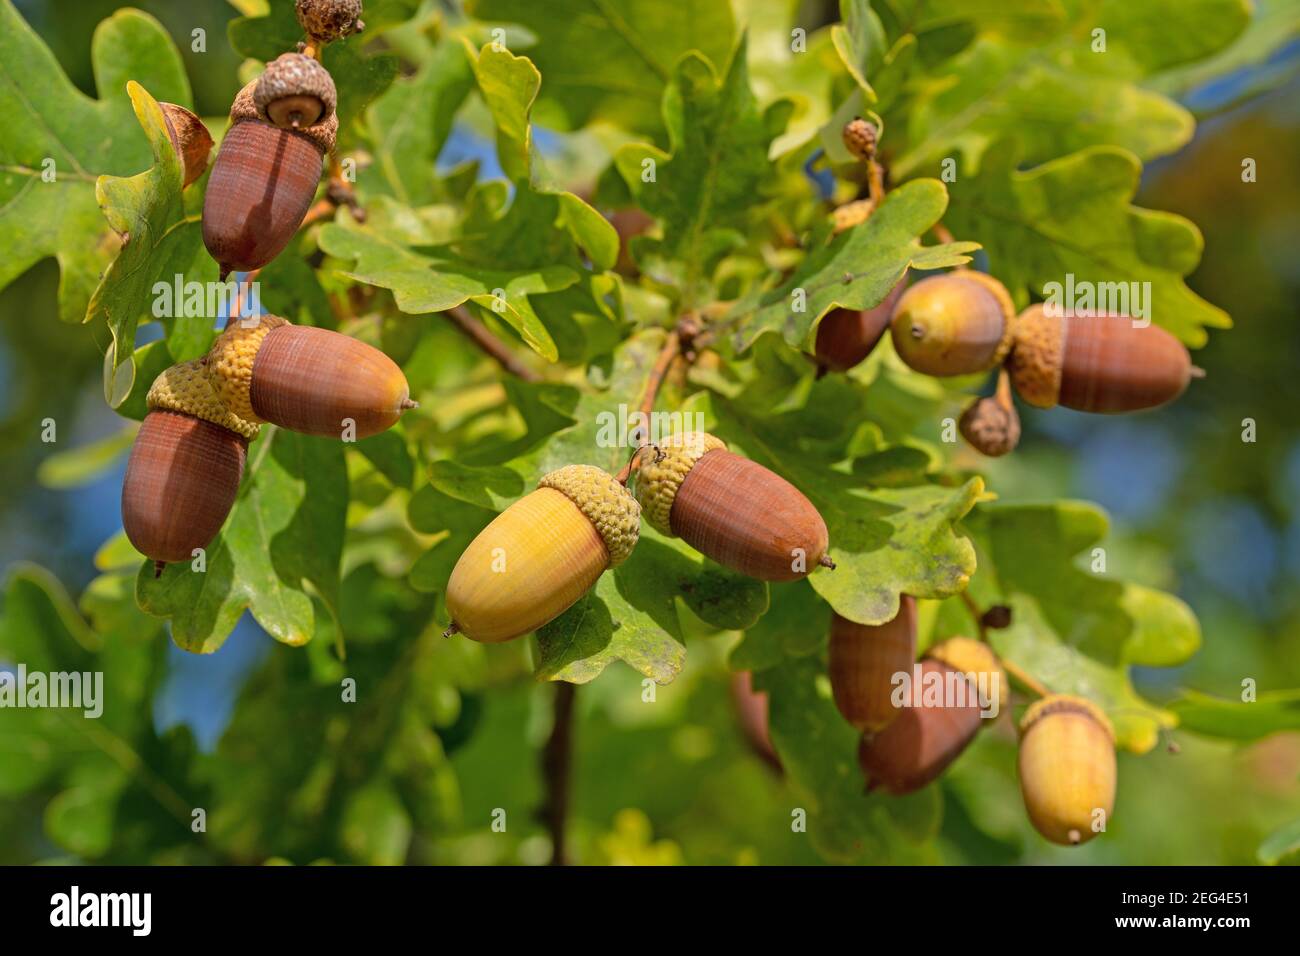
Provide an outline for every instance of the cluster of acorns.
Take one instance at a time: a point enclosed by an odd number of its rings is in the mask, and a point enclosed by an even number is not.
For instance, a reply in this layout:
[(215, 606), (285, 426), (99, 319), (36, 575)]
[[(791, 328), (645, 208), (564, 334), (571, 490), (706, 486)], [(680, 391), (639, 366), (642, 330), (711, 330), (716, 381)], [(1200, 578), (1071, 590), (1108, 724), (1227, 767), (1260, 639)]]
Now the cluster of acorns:
[[(124, 530), (135, 548), (155, 561), (156, 575), (170, 562), (188, 561), (217, 534), (236, 499), (250, 442), (267, 422), (308, 434), (356, 440), (389, 428), (412, 403), (402, 370), (381, 351), (347, 336), (325, 329), (297, 326), (271, 315), (242, 318), (232, 314), (225, 329), (205, 356), (167, 368), (153, 383), (147, 395), (148, 412), (132, 448), (123, 487), (122, 512)], [(334, 81), (317, 59), (289, 52), (270, 63), (260, 77), (240, 90), (206, 190), (202, 222), (204, 241), (225, 278), (232, 270), (258, 270), (282, 251), (298, 230), (320, 183), (323, 158), (334, 149), (337, 123)], [(171, 104), (163, 104), (164, 116), (188, 186), (204, 173), (213, 140), (196, 115)], [(317, 46), (359, 29), (360, 0), (298, 0), (298, 13), (310, 43)]]
[[(938, 378), (982, 373), (1003, 365), (1022, 400), (1044, 410), (1059, 405), (1086, 412), (1118, 413), (1158, 407), (1177, 398), (1197, 374), (1186, 348), (1165, 329), (1118, 314), (1068, 314), (1039, 303), (1017, 314), (1009, 291), (994, 277), (966, 268), (926, 278), (907, 288), (906, 274), (879, 305), (868, 310), (832, 309), (817, 325), (814, 356), (824, 368), (843, 372), (865, 359), (889, 329), (897, 356), (912, 369)], [(963, 436), (980, 452), (994, 457), (1013, 450), (1020, 436), (1020, 422), (1009, 397), (1000, 394), (975, 401), (958, 423)], [(861, 133), (871, 125), (858, 118), (845, 126), (844, 139), (851, 152), (865, 162), (871, 162), (875, 138)], [(859, 221), (871, 212), (867, 209), (851, 218)], [(855, 210), (867, 200), (849, 204)]]
[[(989, 645), (960, 636), (933, 645), (916, 664), (916, 607), (913, 598), (903, 595), (897, 616), (881, 626), (867, 626), (833, 615), (829, 644), (829, 674), (834, 702), (845, 719), (862, 733), (858, 757), (869, 787), (895, 796), (910, 793), (934, 781), (967, 748), (986, 719), (1000, 714), (1010, 698), (1007, 678)], [(1113, 808), (1116, 774), (1113, 729), (1102, 711), (1086, 699), (1052, 694), (1032, 704), (1023, 714), (1018, 768), (1022, 792), (1030, 820), (1043, 836), (1056, 843), (1076, 845), (1091, 839), (1105, 824)], [(942, 692), (905, 694), (900, 707), (895, 696), (901, 674)]]

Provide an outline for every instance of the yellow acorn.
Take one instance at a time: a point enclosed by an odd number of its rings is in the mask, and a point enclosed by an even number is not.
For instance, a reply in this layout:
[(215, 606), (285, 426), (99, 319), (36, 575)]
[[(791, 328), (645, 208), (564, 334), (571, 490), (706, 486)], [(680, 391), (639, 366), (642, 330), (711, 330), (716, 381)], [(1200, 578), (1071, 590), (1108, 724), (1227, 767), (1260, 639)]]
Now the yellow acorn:
[(677, 433), (651, 447), (655, 454), (643, 454), (637, 473), (636, 494), (649, 524), (664, 535), (677, 536), (717, 563), (759, 580), (787, 581), (805, 577), (815, 566), (835, 567), (828, 555), (828, 527), (814, 505), (794, 486), (764, 466), (729, 451), (721, 440), (704, 432)]
[(970, 679), (982, 695), (986, 694), (996, 699), (998, 714), (1008, 703), (1009, 688), (1007, 679), (996, 656), (986, 643), (957, 635), (929, 648), (925, 656), (945, 664)]
[(1106, 826), (1113, 808), (1117, 774), (1113, 726), (1100, 708), (1086, 699), (1064, 695), (1051, 695), (1031, 705), (1022, 718), (1018, 769), (1022, 793), (1029, 817), (1036, 829), (1050, 841), (1064, 845), (1077, 845), (1091, 839)]
[(999, 281), (988, 275), (972, 270), (958, 271), (929, 277), (911, 286), (898, 302), (891, 323), (891, 333), (897, 354), (909, 367), (924, 374), (943, 377), (975, 373), (990, 369), (1001, 363), (1013, 344), (1015, 308), (1009, 293)]
[(602, 469), (585, 465), (569, 465), (543, 477), (538, 488), (496, 517), (468, 546), (453, 569), (447, 586), (446, 601), (451, 620), (447, 635), (459, 632), (481, 643), (500, 643), (530, 633), (557, 617), (584, 595), (607, 568), (615, 567), (629, 556), (638, 539), (640, 507), (627, 489)]

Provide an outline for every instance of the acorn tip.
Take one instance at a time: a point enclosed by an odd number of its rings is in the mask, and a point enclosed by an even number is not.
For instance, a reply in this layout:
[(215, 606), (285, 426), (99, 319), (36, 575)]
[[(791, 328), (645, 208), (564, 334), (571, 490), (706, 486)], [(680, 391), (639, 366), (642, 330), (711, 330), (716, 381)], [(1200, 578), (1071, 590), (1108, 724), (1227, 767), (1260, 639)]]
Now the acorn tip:
[(1067, 834), (1068, 839), (1071, 845), (1078, 845), (1083, 841), (1080, 832), (1076, 829), (1070, 829)]
[(162, 575), (167, 562), (160, 560), (155, 560), (154, 565), (154, 578), (159, 579)]
[(1194, 365), (1189, 368), (1189, 377), (1197, 379), (1202, 379), (1206, 377), (1206, 370)]
[(442, 636), (445, 638), (449, 638), (456, 634), (460, 631), (459, 625), (454, 621), (452, 621), (447, 629), (445, 629)]
[(818, 564), (823, 567), (833, 570), (836, 568), (836, 564), (827, 554), (823, 554), (818, 560)]
[(403, 399), (399, 407), (402, 410), (414, 409), (419, 407), (419, 403), (407, 397)]

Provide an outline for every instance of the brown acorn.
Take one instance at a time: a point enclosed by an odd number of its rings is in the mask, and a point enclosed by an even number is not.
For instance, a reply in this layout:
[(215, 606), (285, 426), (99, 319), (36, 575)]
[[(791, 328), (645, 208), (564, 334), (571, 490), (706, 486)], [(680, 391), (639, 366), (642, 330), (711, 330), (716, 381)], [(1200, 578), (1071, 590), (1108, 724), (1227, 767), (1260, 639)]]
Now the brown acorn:
[(899, 713), (892, 700), (896, 673), (911, 673), (916, 654), (916, 602), (910, 595), (900, 595), (900, 609), (892, 620), (876, 626), (858, 624), (835, 613), (832, 618), (829, 646), (829, 674), (834, 702), (845, 719), (860, 731), (877, 732), (887, 726)]
[(240, 91), (231, 108), (231, 124), (223, 139), (205, 193), (202, 227), (205, 246), (219, 265), (222, 279), (231, 271), (252, 271), (266, 265), (287, 246), (298, 230), (312, 202), (321, 177), (323, 158), (334, 149), (339, 121), (332, 108), (312, 125), (284, 130), (260, 117), (254, 99), (255, 80)]
[(869, 355), (888, 328), (893, 311), (907, 284), (906, 273), (881, 303), (871, 308), (862, 310), (835, 308), (822, 317), (817, 327), (814, 354), (819, 365), (833, 371), (846, 371), (860, 363)]
[[(938, 778), (969, 744), (981, 727), (980, 707), (967, 696), (964, 706), (909, 706), (900, 708), (894, 720), (878, 733), (864, 735), (859, 747), (859, 762), (868, 782), (868, 790), (879, 788), (894, 796), (912, 793)], [(917, 665), (923, 681), (964, 679), (945, 663), (926, 657)]]
[(291, 324), (279, 317), (267, 315), (234, 322), (220, 335), (202, 361), (214, 391), (229, 409), (250, 422), (269, 422), (306, 434), (337, 438), (361, 439), (390, 428), (406, 409), (417, 407), (409, 398), (409, 386), (400, 368), (384, 352), (350, 337), (328, 330)]
[(1003, 285), (991, 276), (972, 270), (960, 270), (926, 278), (912, 285), (898, 301), (891, 322), (892, 339), (899, 357), (911, 368), (928, 375), (943, 377), (982, 372), (1000, 364), (1011, 348), (1015, 312), (1011, 297)]
[(1191, 364), (1189, 352), (1171, 333), (1155, 325), (1136, 326), (1130, 317), (1114, 315), (1049, 315), (1041, 303), (1026, 308), (1015, 322), (1015, 345), (1007, 365), (1017, 391), (1027, 403), (1045, 409), (1058, 404), (1084, 412), (1119, 413), (1158, 407), (1179, 397), (1191, 379), (1203, 374)]
[(149, 410), (134, 441), (124, 479), (121, 503), (123, 527), (134, 548), (154, 560), (158, 576), (167, 562), (191, 561), (195, 549), (205, 548), (218, 533), (236, 498), (247, 454), (248, 441), (257, 436), (258, 426), (230, 413), (212, 391), (199, 360), (174, 365), (157, 377), (146, 398)]
[(189, 186), (205, 172), (213, 143), (210, 133), (196, 114), (175, 104), (160, 102), (170, 140), (183, 166), (183, 188)]
[(812, 503), (789, 482), (762, 466), (727, 450), (723, 442), (704, 432), (679, 433), (653, 446), (655, 453), (641, 455), (635, 490), (647, 521), (660, 533), (678, 537), (720, 564), (760, 580), (787, 581), (805, 577), (815, 566), (835, 567), (827, 554), (828, 532), (824, 521)]
[(739, 725), (746, 740), (755, 753), (775, 769), (781, 770), (779, 758), (770, 740), (769, 705), (767, 693), (754, 690), (751, 671), (733, 673), (731, 680), (731, 694)]
[(1038, 831), (1050, 841), (1064, 845), (1077, 845), (1088, 841), (1105, 828), (1113, 809), (1117, 774), (1114, 731), (1105, 713), (1089, 700), (1063, 695), (1050, 695), (1029, 706), (1022, 719), (1018, 769), (1022, 793), (1030, 820)]

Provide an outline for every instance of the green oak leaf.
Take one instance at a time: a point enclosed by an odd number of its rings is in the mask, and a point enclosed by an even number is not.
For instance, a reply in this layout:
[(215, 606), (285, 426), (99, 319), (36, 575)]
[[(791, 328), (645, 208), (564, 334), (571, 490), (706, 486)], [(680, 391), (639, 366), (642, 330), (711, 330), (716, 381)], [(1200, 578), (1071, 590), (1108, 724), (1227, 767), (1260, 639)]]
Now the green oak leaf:
[(572, 130), (602, 118), (637, 133), (656, 134), (662, 129), (661, 102), (678, 60), (689, 51), (698, 51), (714, 63), (725, 62), (735, 42), (735, 23), (729, 3), (664, 4), (658, 0), (601, 0), (584, 8), (580, 14), (535, 0), (470, 0), (468, 12), (482, 20), (520, 24), (538, 39), (531, 56), (547, 82), (542, 94), (550, 125)]
[[(96, 185), (96, 197), (113, 231), (123, 238), (122, 250), (106, 270), (89, 303), (86, 320), (104, 319), (114, 339), (104, 363), (105, 400), (113, 407), (120, 406), (134, 387), (134, 345), (137, 322), (149, 311), (157, 281), (173, 287), (178, 274), (184, 281), (211, 281), (217, 279), (217, 266), (202, 249), (200, 217), (186, 215), (181, 195), (183, 170), (169, 137), (160, 105), (144, 88), (132, 81), (126, 85), (139, 122), (150, 144), (156, 163), (150, 170), (128, 178), (101, 175)], [(203, 353), (213, 337), (214, 316), (171, 319), (179, 340), (188, 343), (176, 349), (184, 360)]]
[(793, 348), (810, 348), (819, 319), (833, 308), (865, 309), (878, 305), (909, 268), (924, 270), (950, 267), (969, 262), (968, 253), (978, 248), (977, 243), (961, 242), (922, 247), (918, 238), (943, 216), (949, 200), (944, 185), (936, 180), (915, 180), (889, 192), (879, 208), (866, 221), (838, 235), (827, 244), (811, 251), (785, 284), (738, 304), (722, 321), (735, 327), (736, 348), (748, 349), (763, 332), (778, 332)]
[(1277, 732), (1300, 729), (1300, 690), (1266, 691), (1249, 701), (1226, 699), (1192, 690), (1185, 690), (1167, 706), (1176, 715), (1182, 728), (1203, 735), (1243, 741), (1254, 740)]
[[(700, 285), (720, 256), (743, 242), (744, 230), (775, 170), (767, 155), (771, 143), (786, 125), (760, 112), (749, 85), (747, 39), (743, 36), (721, 76), (714, 63), (697, 53), (689, 53), (677, 63), (665, 96), (664, 113), (671, 147), (667, 156), (651, 144), (630, 143), (617, 152), (614, 163), (644, 210), (662, 221), (663, 240), (639, 244), (638, 258), (657, 255), (685, 262), (683, 298), (687, 309), (706, 294)], [(655, 164), (653, 181), (643, 181), (644, 164), (652, 159)]]
[[(1106, 0), (1099, 4), (1073, 4), (1053, 36), (1018, 37), (1000, 30), (998, 24), (970, 17), (982, 31), (975, 41), (945, 65), (936, 69), (918, 89), (906, 129), (907, 147), (890, 163), (892, 175), (903, 180), (960, 151), (964, 157), (962, 176), (974, 174), (992, 145), (1003, 139), (1014, 140), (1027, 163), (1039, 163), (1091, 145), (1109, 144), (1129, 149), (1144, 160), (1171, 153), (1189, 141), (1195, 123), (1186, 109), (1139, 84), (1145, 75), (1176, 64), (1203, 57), (1229, 44), (1245, 27), (1250, 15), (1242, 0), (1211, 0), (1191, 5), (1178, 0), (1154, 0), (1141, 4)], [(1104, 31), (1104, 50), (1095, 48), (1097, 29)]]
[(37, 470), (37, 480), (45, 487), (55, 489), (73, 489), (92, 483), (99, 478), (122, 458), (132, 443), (138, 428), (133, 425), (127, 425), (115, 433), (91, 443), (66, 450), (52, 453), (41, 462)]
[(1176, 597), (1079, 568), (1076, 557), (1088, 552), (1091, 561), (1099, 560), (1093, 549), (1103, 540), (1109, 523), (1098, 507), (1081, 502), (1065, 501), (1039, 505), (983, 504), (965, 522), (978, 544), (981, 571), (979, 592), (1012, 607), (1012, 626), (992, 633), (993, 647), (1056, 692), (1077, 694), (1094, 700), (1107, 711), (1115, 726), (1119, 746), (1141, 754), (1155, 746), (1161, 729), (1176, 725), (1175, 715), (1143, 701), (1134, 691), (1128, 673), (1129, 666), (1174, 666), (1187, 660), (1200, 646), (1199, 624), (1190, 609)]
[(1099, 145), (1025, 171), (1017, 170), (1009, 152), (986, 164), (980, 175), (963, 179), (950, 189), (951, 209), (945, 221), (956, 233), (977, 238), (987, 250), (995, 273), (1019, 302), (1026, 303), (1029, 293), (1044, 297), (1047, 283), (1065, 283), (1067, 274), (1077, 283), (1150, 283), (1150, 292), (1144, 298), (1150, 319), (1194, 348), (1206, 344), (1206, 328), (1230, 328), (1230, 316), (1191, 291), (1183, 280), (1199, 263), (1204, 241), (1196, 226), (1179, 215), (1131, 206), (1141, 175), (1141, 165), (1128, 151)]
[(119, 249), (120, 239), (104, 224), (96, 194), (97, 175), (129, 176), (148, 165), (151, 153), (145, 139), (135, 134), (126, 87), (129, 78), (164, 100), (188, 107), (192, 99), (179, 54), (169, 36), (155, 19), (137, 10), (122, 9), (100, 23), (92, 39), (91, 54), (100, 100), (90, 99), (75, 88), (44, 43), (17, 13), (11, 0), (0, 0), (0, 187), (0, 289), (44, 258), (54, 257), (60, 265), (59, 315), (65, 322), (83, 321), (99, 276)]
[(409, 206), (427, 205), (437, 199), (435, 180), (429, 173), (450, 133), (454, 116), (475, 82), (473, 73), (460, 43), (446, 40), (436, 46), (431, 57), (412, 78), (398, 78), (387, 91), (370, 105), (366, 115), (375, 162), (359, 174), (359, 186), (368, 196), (381, 191)]
[(767, 585), (711, 563), (678, 539), (668, 539), (643, 526), (637, 546), (625, 563), (601, 576), (594, 589), (562, 615), (537, 631), (537, 678), (585, 683), (595, 678), (612, 662), (620, 659), (661, 685), (673, 681), (685, 663), (686, 647), (677, 601), (682, 601), (701, 619), (716, 629), (741, 629), (754, 623), (767, 608)]
[(888, 39), (880, 19), (867, 0), (839, 0), (841, 22), (831, 27), (833, 45), (848, 72), (871, 104), (877, 100), (877, 95), (868, 78), (875, 75), (881, 66), (888, 51)]
[(898, 799), (867, 792), (857, 758), (860, 734), (842, 718), (831, 699), (824, 663), (816, 656), (788, 658), (776, 666), (754, 673), (754, 688), (769, 694), (769, 733), (784, 770), (808, 815), (809, 832), (819, 852), (830, 860), (844, 864), (867, 859), (876, 863), (924, 862), (927, 858), (923, 844), (937, 832), (941, 814), (941, 799), (937, 786)]
[(325, 601), (330, 613), (337, 616), (340, 566), (348, 491), (342, 446), (339, 442), (266, 426), (250, 449), (245, 481), (223, 532), (206, 549), (206, 571), (193, 571), (190, 564), (168, 565), (160, 578), (155, 578), (152, 562), (144, 562), (137, 577), (137, 598), (142, 609), (155, 616), (171, 618), (171, 637), (180, 648), (201, 654), (217, 651), (247, 607), (264, 629), (279, 641), (296, 646), (308, 643), (322, 624), (312, 598), (303, 588), (307, 584)]
[(1295, 820), (1272, 832), (1257, 848), (1257, 858), (1263, 865), (1276, 865), (1282, 863), (1293, 863), (1300, 859), (1300, 820)]

